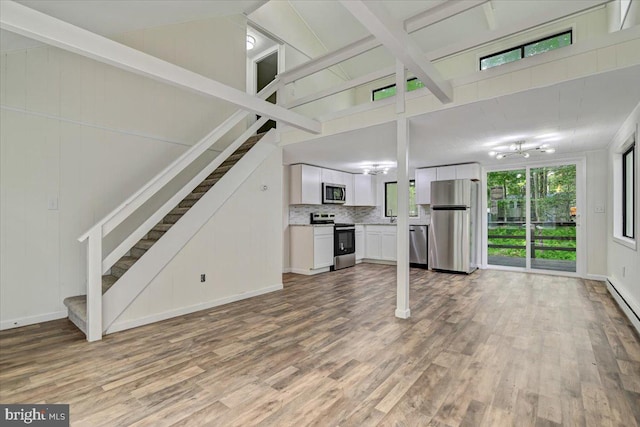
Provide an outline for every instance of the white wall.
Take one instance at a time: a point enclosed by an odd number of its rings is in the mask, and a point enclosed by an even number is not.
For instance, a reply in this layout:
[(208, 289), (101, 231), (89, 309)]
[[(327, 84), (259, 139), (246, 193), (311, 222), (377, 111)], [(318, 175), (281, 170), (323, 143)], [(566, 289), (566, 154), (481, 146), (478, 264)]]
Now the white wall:
[[(38, 48), (0, 54), (1, 152), (0, 184), (1, 189), (0, 328), (66, 316), (62, 302), (65, 297), (85, 293), (85, 247), (75, 239), (229, 115), (235, 108), (227, 103), (203, 97), (51, 47)], [(121, 35), (120, 41), (243, 90), (245, 86), (245, 18), (217, 18), (144, 30)], [(48, 210), (48, 202), (57, 200), (58, 209)], [(216, 154), (210, 151), (202, 160), (210, 160)]]
[[(607, 240), (607, 221), (608, 217), (607, 202), (607, 181), (610, 171), (607, 163), (602, 160), (608, 155), (605, 149), (585, 153), (586, 163), (586, 194), (585, 206), (586, 212), (582, 215), (587, 220), (583, 222), (586, 227), (586, 272), (587, 276), (603, 277), (607, 275), (607, 246), (602, 244)], [(597, 211), (599, 207), (604, 207), (604, 212)]]
[[(636, 236), (636, 250), (628, 247), (613, 238), (613, 227), (616, 211), (613, 204), (619, 202), (620, 198), (615, 196), (614, 177), (622, 172), (614, 167), (614, 163), (619, 159), (621, 147), (633, 133), (637, 131), (640, 120), (640, 104), (639, 104), (623, 124), (609, 147), (608, 154), (609, 159), (607, 208), (608, 216), (607, 238), (608, 258), (607, 267), (609, 279), (636, 312), (640, 314), (640, 246)], [(640, 187), (640, 175), (638, 165), (638, 138), (636, 135), (636, 175), (635, 179), (636, 199), (635, 213), (636, 235), (638, 235), (637, 229), (640, 222), (640, 201), (638, 196)]]
[[(280, 226), (283, 214), (282, 204), (283, 198), (282, 149), (277, 149), (252, 174), (217, 213), (202, 228), (158, 275), (116, 321), (112, 328), (118, 330), (217, 305), (282, 288), (282, 230)], [(206, 282), (200, 283), (200, 274), (206, 274)], [(261, 191), (261, 185), (268, 185), (268, 191)]]

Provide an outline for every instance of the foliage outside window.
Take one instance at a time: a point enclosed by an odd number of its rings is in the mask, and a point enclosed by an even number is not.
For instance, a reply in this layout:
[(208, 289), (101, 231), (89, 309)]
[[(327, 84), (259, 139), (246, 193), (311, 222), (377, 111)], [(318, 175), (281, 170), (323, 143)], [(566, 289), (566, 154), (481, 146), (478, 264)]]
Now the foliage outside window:
[[(531, 168), (529, 177), (531, 210), (530, 214), (532, 243), (546, 246), (544, 250), (537, 249), (534, 258), (571, 261), (576, 261), (576, 169), (575, 165), (564, 165), (547, 167)], [(526, 169), (519, 170), (488, 172), (487, 177), (487, 187), (489, 240), (488, 255), (517, 258), (526, 258)]]
[[(372, 91), (372, 97), (373, 101), (384, 99), (396, 95), (396, 85), (392, 84)], [(425, 86), (422, 82), (416, 78), (412, 78), (407, 81), (406, 91), (409, 92)]]
[[(398, 213), (397, 202), (397, 182), (385, 182), (385, 217), (396, 217)], [(415, 180), (410, 180), (409, 191), (409, 217), (418, 217), (418, 210), (416, 202), (415, 184)]]
[(622, 232), (622, 236), (629, 238), (634, 239), (635, 235), (635, 190), (634, 186), (635, 178), (635, 164), (634, 166), (635, 143), (623, 153), (622, 158)]
[(484, 70), (490, 68), (507, 63), (512, 62), (528, 57), (543, 53), (563, 47), (568, 46), (572, 44), (572, 30), (566, 32), (515, 47), (480, 58), (480, 70)]

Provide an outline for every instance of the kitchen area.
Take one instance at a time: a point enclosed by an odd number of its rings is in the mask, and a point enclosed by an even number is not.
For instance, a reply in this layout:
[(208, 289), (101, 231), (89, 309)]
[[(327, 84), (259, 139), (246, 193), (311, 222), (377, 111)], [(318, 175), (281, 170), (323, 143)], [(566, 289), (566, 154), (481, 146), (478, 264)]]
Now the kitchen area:
[[(285, 270), (299, 274), (312, 275), (347, 268), (362, 262), (396, 265), (397, 234), (395, 194), (396, 176), (392, 167), (387, 169), (376, 165), (360, 174), (300, 163), (285, 166), (285, 178), (289, 192), (285, 200), (287, 215), (285, 227), (288, 246), (285, 250), (285, 260), (290, 260)], [(410, 266), (418, 268), (470, 273), (476, 268), (478, 243), (478, 202), (481, 167), (476, 163), (414, 169), (410, 190), (409, 246)], [(474, 213), (465, 217), (462, 211), (454, 212), (457, 217), (432, 224), (434, 218), (444, 218), (441, 210), (432, 211), (432, 182), (451, 181), (465, 184), (467, 196), (454, 196), (451, 200), (438, 196), (448, 205), (459, 202), (455, 198), (466, 197), (467, 211)]]

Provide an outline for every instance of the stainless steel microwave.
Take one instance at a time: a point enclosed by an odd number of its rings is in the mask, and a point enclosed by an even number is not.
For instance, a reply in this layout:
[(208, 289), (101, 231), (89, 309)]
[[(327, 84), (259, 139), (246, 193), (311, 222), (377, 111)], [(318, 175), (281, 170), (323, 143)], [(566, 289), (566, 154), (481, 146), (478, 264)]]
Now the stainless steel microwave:
[(323, 203), (326, 204), (344, 204), (346, 200), (346, 186), (341, 184), (322, 183)]

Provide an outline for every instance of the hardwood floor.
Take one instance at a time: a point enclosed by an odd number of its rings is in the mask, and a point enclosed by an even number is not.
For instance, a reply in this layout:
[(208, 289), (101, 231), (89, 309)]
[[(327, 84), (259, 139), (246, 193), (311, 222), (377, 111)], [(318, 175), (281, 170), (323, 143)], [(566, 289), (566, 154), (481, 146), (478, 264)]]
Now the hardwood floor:
[(101, 342), (89, 344), (66, 319), (0, 332), (0, 403), (70, 403), (72, 426), (167, 425), (196, 426), (308, 426), (528, 426), (640, 426), (640, 341), (601, 283), (577, 279), (489, 270), (463, 276), (411, 269), (411, 319), (395, 319), (395, 267), (360, 264), (353, 268), (311, 277), (284, 275), (285, 290), (108, 336)]

